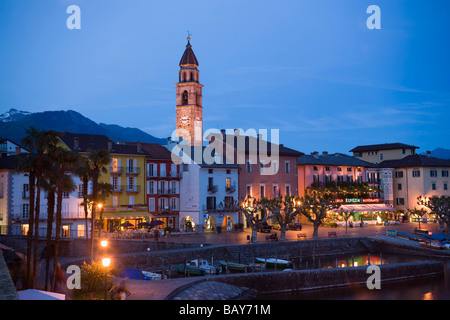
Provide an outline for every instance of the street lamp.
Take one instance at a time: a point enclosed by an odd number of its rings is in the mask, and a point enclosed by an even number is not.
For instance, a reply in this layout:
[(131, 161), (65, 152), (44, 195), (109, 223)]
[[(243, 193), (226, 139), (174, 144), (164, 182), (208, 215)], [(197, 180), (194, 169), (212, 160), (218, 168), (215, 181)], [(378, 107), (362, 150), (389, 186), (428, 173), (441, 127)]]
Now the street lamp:
[(101, 240), (100, 243), (103, 248), (106, 248), (108, 244), (108, 241), (106, 240)]
[(105, 275), (104, 279), (105, 287), (104, 296), (104, 300), (107, 300), (107, 279), (108, 269), (106, 269), (110, 266), (111, 260), (110, 258), (103, 258), (102, 260), (102, 264), (104, 268), (105, 266)]

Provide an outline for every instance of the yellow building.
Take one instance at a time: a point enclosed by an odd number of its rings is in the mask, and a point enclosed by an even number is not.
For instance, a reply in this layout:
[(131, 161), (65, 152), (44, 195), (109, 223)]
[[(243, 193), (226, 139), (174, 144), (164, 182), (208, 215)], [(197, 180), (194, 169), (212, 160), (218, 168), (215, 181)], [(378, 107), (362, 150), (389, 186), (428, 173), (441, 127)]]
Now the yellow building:
[[(117, 144), (104, 135), (66, 133), (60, 139), (66, 146), (72, 150), (77, 151), (82, 155), (87, 155), (89, 149), (99, 150), (104, 149), (108, 150), (111, 155), (111, 160), (110, 165), (105, 166), (107, 173), (102, 173), (98, 182), (108, 183), (112, 185), (112, 194), (106, 198), (102, 205), (101, 209), (97, 209), (97, 218), (101, 213), (105, 221), (104, 229), (111, 231), (120, 229), (123, 222), (128, 222), (135, 226), (141, 222), (148, 221), (150, 217), (147, 209), (146, 200), (146, 182), (145, 171), (146, 153), (142, 151), (140, 143), (134, 145)], [(82, 194), (83, 184), (77, 185), (80, 196)], [(90, 182), (88, 194), (92, 191), (92, 185)]]

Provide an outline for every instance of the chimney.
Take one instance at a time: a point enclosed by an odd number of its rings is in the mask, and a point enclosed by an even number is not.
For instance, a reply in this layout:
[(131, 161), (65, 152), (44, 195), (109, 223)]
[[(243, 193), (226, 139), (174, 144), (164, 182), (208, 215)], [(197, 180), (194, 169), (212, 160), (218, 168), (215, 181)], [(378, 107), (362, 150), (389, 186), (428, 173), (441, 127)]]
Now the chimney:
[(315, 151), (310, 154), (314, 157), (312, 158), (319, 159), (319, 153), (316, 151)]
[(323, 151), (322, 154), (324, 155), (328, 155), (328, 151)]
[(112, 140), (108, 140), (108, 150), (111, 151), (112, 149)]
[(142, 152), (142, 145), (140, 141), (138, 141), (137, 144), (137, 152), (140, 153)]
[(79, 149), (79, 139), (78, 137), (74, 137), (74, 149)]
[(427, 157), (431, 157), (431, 151), (426, 151), (426, 153)]

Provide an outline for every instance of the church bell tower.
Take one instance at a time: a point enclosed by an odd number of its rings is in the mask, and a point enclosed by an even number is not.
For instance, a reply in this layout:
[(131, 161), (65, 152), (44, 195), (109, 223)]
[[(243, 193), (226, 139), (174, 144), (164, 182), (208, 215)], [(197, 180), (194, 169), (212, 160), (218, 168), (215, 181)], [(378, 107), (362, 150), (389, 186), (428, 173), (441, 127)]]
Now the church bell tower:
[(198, 68), (199, 64), (190, 44), (190, 37), (187, 37), (188, 42), (183, 55), (180, 61), (179, 80), (175, 85), (176, 87), (176, 135), (187, 141), (192, 146), (202, 146), (203, 142), (203, 130), (202, 107), (202, 87), (204, 86), (199, 83), (199, 72)]

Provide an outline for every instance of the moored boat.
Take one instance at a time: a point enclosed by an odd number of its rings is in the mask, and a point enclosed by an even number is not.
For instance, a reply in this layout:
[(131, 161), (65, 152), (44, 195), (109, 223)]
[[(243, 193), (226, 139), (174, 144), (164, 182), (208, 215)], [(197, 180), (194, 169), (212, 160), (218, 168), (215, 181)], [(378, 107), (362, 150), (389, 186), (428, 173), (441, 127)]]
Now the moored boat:
[(162, 279), (162, 275), (157, 273), (146, 271), (142, 271), (142, 279), (145, 280), (160, 280)]
[(424, 247), (435, 249), (440, 249), (438, 250), (444, 249), (448, 249), (448, 247), (444, 245), (439, 241), (438, 240), (434, 240), (432, 241), (428, 241), (420, 242), (420, 244), (423, 248)]
[(293, 265), (291, 261), (280, 259), (270, 258), (264, 259), (266, 258), (256, 258), (256, 262), (266, 264), (266, 268), (275, 268), (279, 269), (292, 268), (292, 264)]
[(246, 268), (248, 268), (248, 265), (239, 263), (229, 262), (221, 260), (220, 262), (219, 260), (219, 264), (222, 268), (222, 270), (229, 269), (227, 270), (241, 272), (245, 272)]
[(185, 265), (176, 265), (175, 267), (178, 273), (185, 274), (193, 275), (204, 276), (206, 272), (203, 269), (187, 264)]

